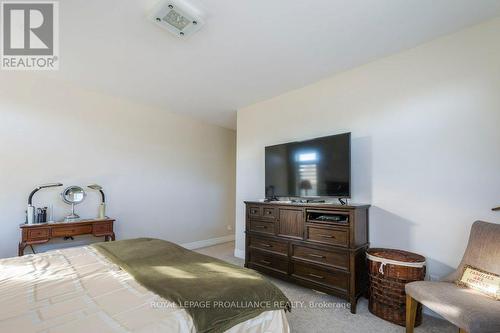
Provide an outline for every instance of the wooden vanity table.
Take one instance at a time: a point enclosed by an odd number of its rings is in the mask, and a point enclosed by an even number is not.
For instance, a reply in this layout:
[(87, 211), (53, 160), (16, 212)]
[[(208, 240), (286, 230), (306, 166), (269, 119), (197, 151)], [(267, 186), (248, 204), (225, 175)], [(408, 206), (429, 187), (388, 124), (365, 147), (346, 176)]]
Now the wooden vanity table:
[(54, 238), (59, 238), (90, 234), (96, 237), (105, 237), (105, 241), (115, 240), (115, 236), (113, 227), (114, 219), (102, 219), (100, 220), (93, 219), (89, 220), (81, 220), (73, 222), (57, 222), (34, 224), (20, 224), (21, 234), (21, 241), (19, 244), (18, 255), (20, 256), (24, 255), (24, 249), (29, 246), (46, 243)]

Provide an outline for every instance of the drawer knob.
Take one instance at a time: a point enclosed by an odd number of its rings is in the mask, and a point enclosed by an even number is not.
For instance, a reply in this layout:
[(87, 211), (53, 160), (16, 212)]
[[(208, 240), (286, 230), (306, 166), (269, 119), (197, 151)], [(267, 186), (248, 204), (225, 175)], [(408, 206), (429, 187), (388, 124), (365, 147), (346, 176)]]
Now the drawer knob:
[(256, 228), (267, 229), (267, 226), (263, 225), (259, 225), (255, 226)]
[(259, 245), (266, 247), (271, 248), (272, 246), (273, 245), (262, 243)]
[(335, 239), (335, 236), (332, 235), (322, 234), (317, 235), (324, 238), (331, 238)]
[(262, 260), (259, 261), (262, 263), (268, 265), (272, 264), (271, 263), (270, 261)]
[(324, 277), (322, 276), (311, 273), (308, 274), (308, 275), (315, 278), (320, 279), (324, 279)]

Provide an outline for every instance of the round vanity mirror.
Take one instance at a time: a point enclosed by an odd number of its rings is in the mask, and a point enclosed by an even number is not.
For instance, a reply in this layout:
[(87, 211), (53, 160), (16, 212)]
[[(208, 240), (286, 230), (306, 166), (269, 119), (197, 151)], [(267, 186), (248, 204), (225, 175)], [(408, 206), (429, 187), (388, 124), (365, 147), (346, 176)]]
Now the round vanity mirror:
[(63, 191), (62, 194), (63, 201), (68, 204), (77, 204), (82, 203), (86, 195), (85, 191), (80, 187), (78, 186), (70, 186)]
[(79, 204), (83, 202), (86, 196), (86, 192), (81, 187), (77, 186), (70, 186), (65, 189), (61, 194), (62, 200), (66, 203), (71, 205), (72, 209), (71, 214), (65, 217), (65, 221), (75, 221), (80, 218), (75, 212), (75, 205)]

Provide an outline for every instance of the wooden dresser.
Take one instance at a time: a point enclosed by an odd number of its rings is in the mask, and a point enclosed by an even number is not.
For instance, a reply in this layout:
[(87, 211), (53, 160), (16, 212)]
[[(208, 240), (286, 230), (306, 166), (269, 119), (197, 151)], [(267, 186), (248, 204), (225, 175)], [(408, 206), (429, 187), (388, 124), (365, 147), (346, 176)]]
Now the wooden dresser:
[(21, 256), (24, 254), (24, 249), (29, 246), (45, 243), (54, 238), (69, 237), (90, 234), (99, 237), (104, 236), (106, 241), (115, 239), (113, 224), (115, 220), (111, 219), (104, 219), (100, 220), (82, 220), (74, 222), (61, 222), (32, 224), (21, 224), (21, 241), (19, 244), (18, 255)]
[(295, 204), (252, 202), (246, 202), (246, 247), (245, 266), (279, 278), (293, 282), (346, 299), (350, 304), (352, 314), (356, 311), (357, 299), (367, 291), (368, 279), (365, 252), (368, 247), (368, 205), (302, 204)]

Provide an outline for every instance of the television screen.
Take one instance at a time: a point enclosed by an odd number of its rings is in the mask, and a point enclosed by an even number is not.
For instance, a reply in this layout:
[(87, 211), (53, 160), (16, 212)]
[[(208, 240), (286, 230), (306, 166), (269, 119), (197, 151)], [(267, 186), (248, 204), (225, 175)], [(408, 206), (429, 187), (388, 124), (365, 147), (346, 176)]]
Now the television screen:
[(336, 135), (318, 138), (310, 140), (269, 146), (265, 148), (265, 175), (266, 197), (314, 197), (319, 196), (350, 197), (350, 133)]

